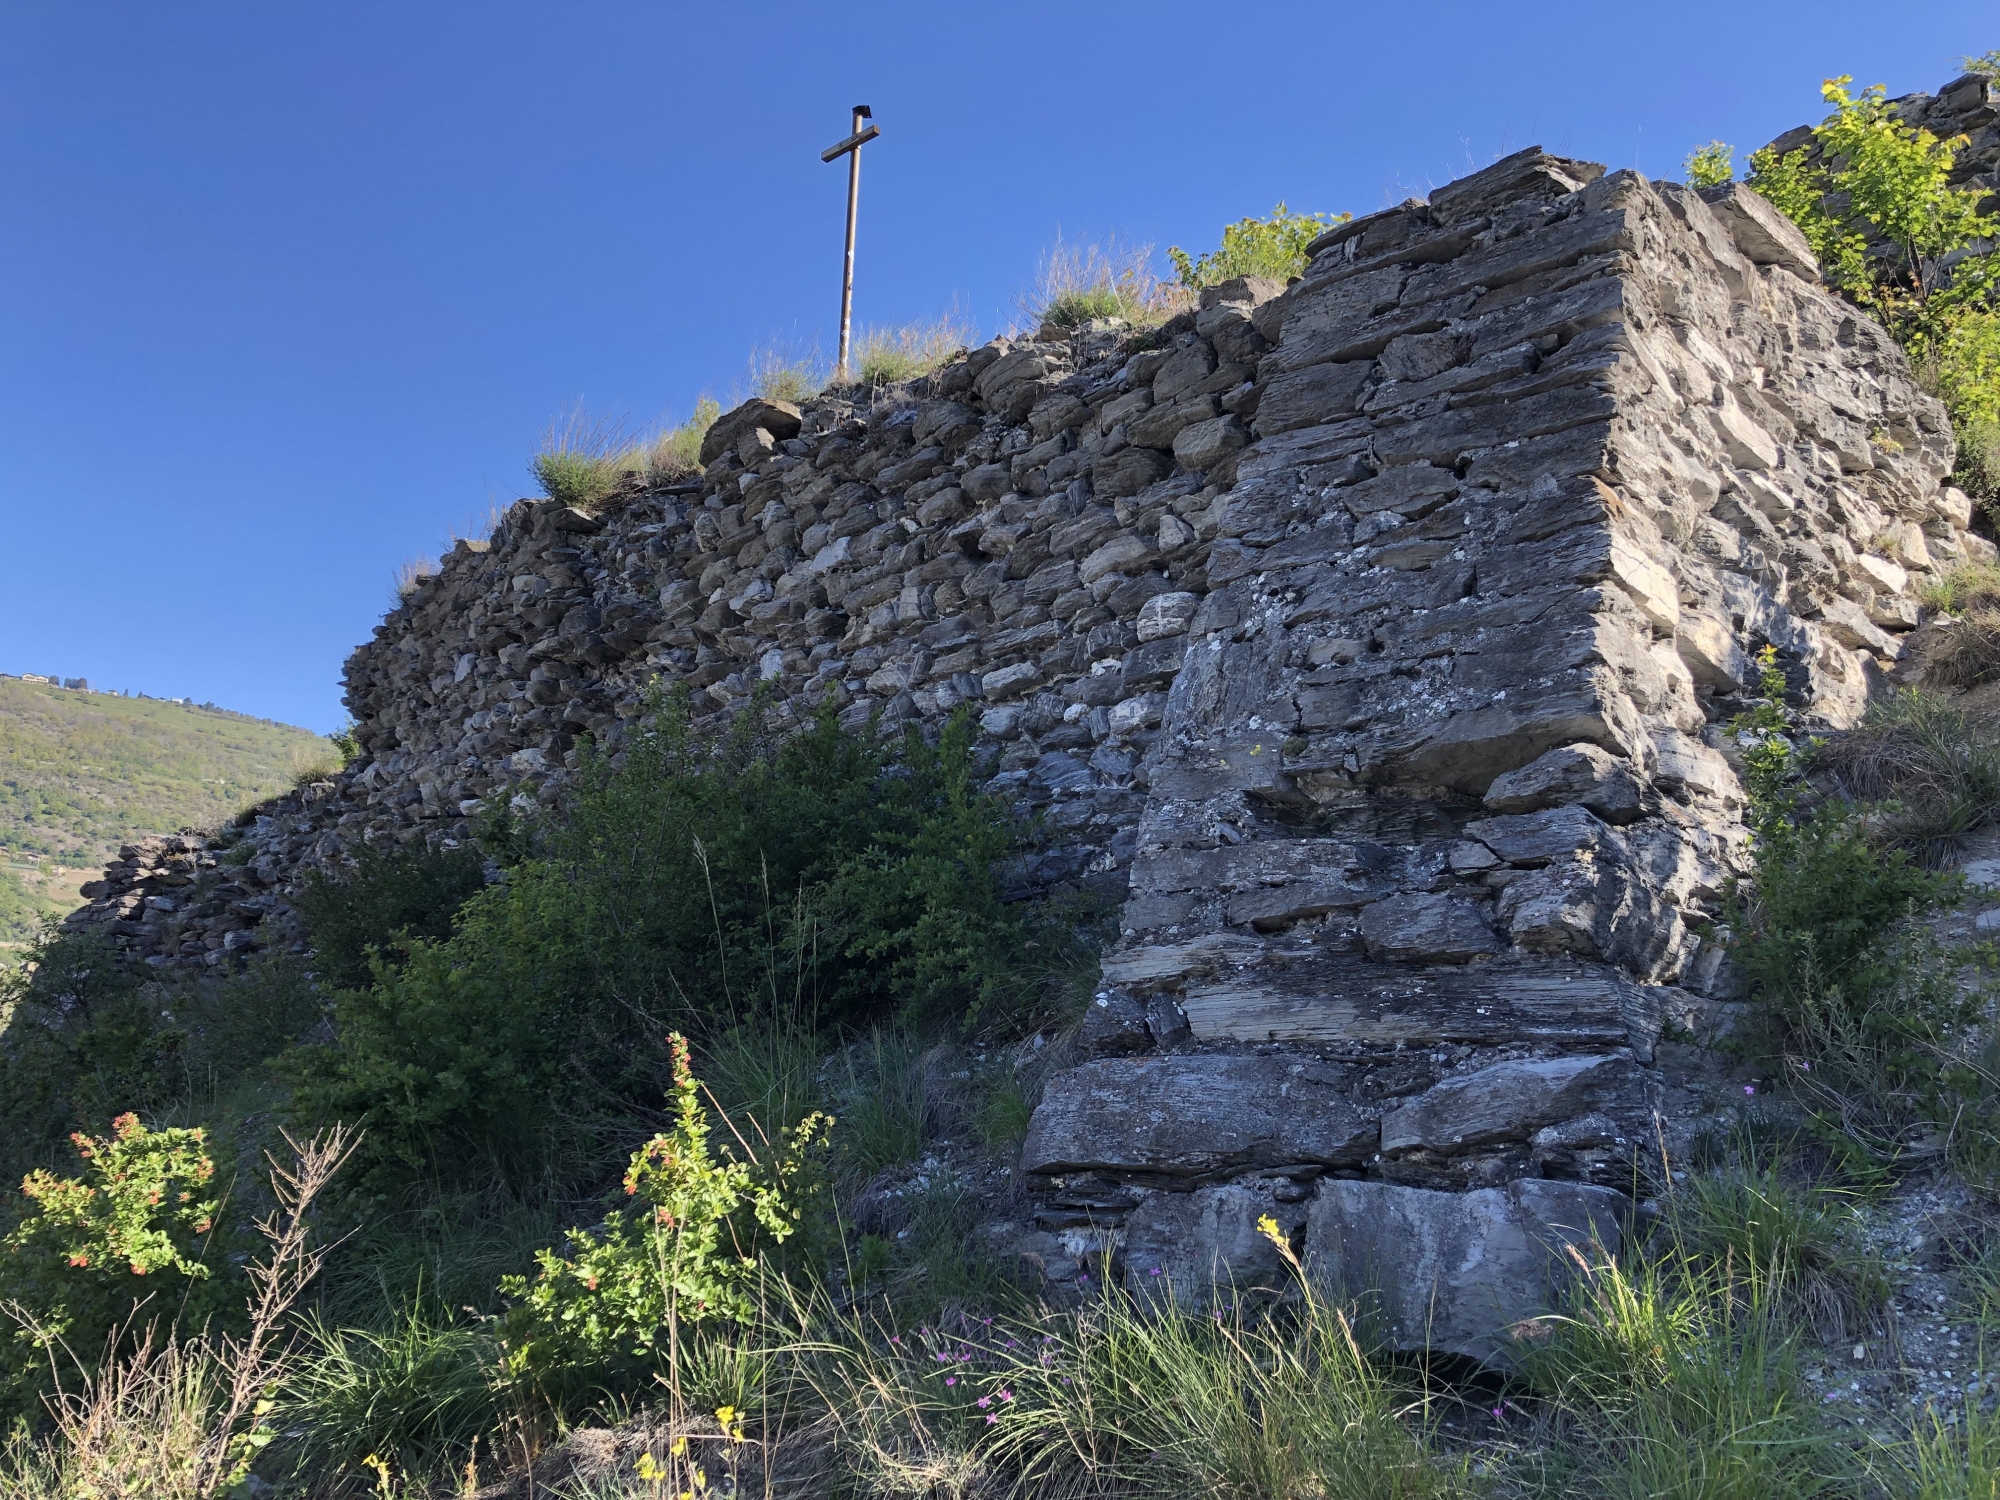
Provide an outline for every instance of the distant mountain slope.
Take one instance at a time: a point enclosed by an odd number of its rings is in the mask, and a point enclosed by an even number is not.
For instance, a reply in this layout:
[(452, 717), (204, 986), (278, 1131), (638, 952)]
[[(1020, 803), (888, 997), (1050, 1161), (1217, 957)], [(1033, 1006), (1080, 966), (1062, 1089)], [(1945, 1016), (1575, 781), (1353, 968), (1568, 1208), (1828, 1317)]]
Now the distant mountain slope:
[(329, 742), (307, 731), (223, 711), (153, 699), (131, 699), (0, 678), (0, 945), (31, 938), (45, 913), (64, 913), (80, 903), (77, 886), (94, 877), (120, 844), (138, 835), (221, 823), (246, 805), (289, 786), (300, 764), (334, 759)]

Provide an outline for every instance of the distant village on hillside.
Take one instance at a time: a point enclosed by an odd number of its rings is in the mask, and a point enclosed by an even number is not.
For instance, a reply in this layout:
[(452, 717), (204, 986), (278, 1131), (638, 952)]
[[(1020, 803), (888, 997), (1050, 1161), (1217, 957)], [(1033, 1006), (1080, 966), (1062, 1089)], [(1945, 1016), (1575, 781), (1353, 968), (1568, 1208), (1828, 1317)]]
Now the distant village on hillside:
[(172, 697), (158, 698), (143, 692), (92, 687), (88, 679), (83, 677), (62, 677), (58, 674), (14, 673), (0, 671), (0, 681), (14, 681), (74, 692), (171, 704), (194, 710), (281, 727), (293, 727), (274, 720), (230, 710), (210, 702), (198, 702), (188, 697)]

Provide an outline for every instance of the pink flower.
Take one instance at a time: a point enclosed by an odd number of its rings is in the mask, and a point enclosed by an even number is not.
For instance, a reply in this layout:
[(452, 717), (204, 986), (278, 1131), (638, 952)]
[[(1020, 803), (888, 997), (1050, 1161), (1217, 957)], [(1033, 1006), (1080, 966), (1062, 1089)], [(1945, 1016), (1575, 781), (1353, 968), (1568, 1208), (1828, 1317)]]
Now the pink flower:
[(957, 1376), (948, 1376), (944, 1383), (949, 1387), (957, 1385)]

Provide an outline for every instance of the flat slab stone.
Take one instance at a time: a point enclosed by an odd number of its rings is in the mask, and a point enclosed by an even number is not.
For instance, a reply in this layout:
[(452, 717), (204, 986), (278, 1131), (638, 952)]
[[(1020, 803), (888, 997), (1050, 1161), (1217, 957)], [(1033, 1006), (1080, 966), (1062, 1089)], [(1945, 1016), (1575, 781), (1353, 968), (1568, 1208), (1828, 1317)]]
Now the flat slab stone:
[(1384, 1115), (1382, 1149), (1385, 1156), (1419, 1149), (1450, 1153), (1526, 1139), (1538, 1129), (1608, 1105), (1644, 1102), (1647, 1087), (1639, 1069), (1628, 1057), (1593, 1055), (1503, 1062), (1443, 1081)]
[(1600, 1050), (1632, 1045), (1649, 1054), (1654, 1018), (1636, 987), (1605, 967), (1557, 960), (1424, 968), (1317, 953), (1265, 953), (1260, 962), (1237, 961), (1225, 970), (1189, 979), (1180, 999), (1196, 1040), (1278, 1041), (1387, 1044), (1447, 1041), (1489, 1045), (1513, 1041), (1543, 1041), (1568, 1050)]
[(1250, 1170), (1300, 1165), (1357, 1165), (1375, 1154), (1379, 1134), (1376, 1116), (1357, 1107), (1348, 1097), (1350, 1069), (1306, 1057), (1179, 1054), (1093, 1061), (1055, 1077), (1031, 1119), (1022, 1158), (1024, 1172), (1056, 1175), (1089, 1170), (1185, 1178), (1226, 1176)]
[(1527, 1179), (1461, 1194), (1368, 1181), (1323, 1181), (1307, 1215), (1305, 1259), (1308, 1273), (1335, 1299), (1360, 1299), (1369, 1330), (1397, 1349), (1451, 1353), (1503, 1368), (1512, 1363), (1516, 1329), (1553, 1310), (1561, 1286), (1574, 1274), (1571, 1246), (1588, 1256), (1618, 1253), (1629, 1200), (1613, 1190), (1573, 1183)]

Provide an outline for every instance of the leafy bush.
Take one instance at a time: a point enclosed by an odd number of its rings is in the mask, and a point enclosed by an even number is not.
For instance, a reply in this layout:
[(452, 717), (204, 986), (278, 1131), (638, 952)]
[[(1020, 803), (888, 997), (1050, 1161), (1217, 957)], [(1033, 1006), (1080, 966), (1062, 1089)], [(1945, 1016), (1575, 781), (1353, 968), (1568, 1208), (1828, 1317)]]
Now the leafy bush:
[(1734, 180), (1733, 149), (1722, 140), (1713, 140), (1690, 151), (1684, 163), (1684, 171), (1688, 186), (1699, 187), (1720, 186)]
[(447, 938), (455, 913), (486, 884), (480, 853), (470, 848), (423, 850), (361, 848), (350, 872), (337, 876), (317, 869), (310, 872), (294, 901), (307, 930), (321, 979), (332, 988), (354, 988), (368, 984), (376, 960), (393, 961), (398, 949), (414, 940)]
[(1223, 229), (1221, 245), (1217, 250), (1192, 258), (1177, 245), (1167, 251), (1183, 287), (1192, 292), (1240, 277), (1259, 276), (1282, 284), (1304, 272), (1306, 247), (1329, 227), (1352, 220), (1349, 212), (1335, 215), (1293, 213), (1281, 200), (1267, 218), (1247, 217)]
[(846, 734), (831, 717), (788, 739), (770, 734), (751, 716), (720, 746), (690, 740), (683, 699), (643, 720), (621, 767), (589, 761), (537, 853), (466, 903), (449, 940), (410, 942), (404, 963), (336, 999), (337, 1043), (303, 1052), (292, 1069), (305, 1118), (363, 1122), (375, 1166), (409, 1170), (482, 1159), (504, 1171), (566, 1159), (570, 1169), (629, 1132), (669, 1075), (658, 1038), (672, 1026), (706, 1037), (787, 1012), (834, 1023), (890, 1018), (1014, 1017), (1040, 1000), (1045, 975), (1076, 944), (1066, 927), (1005, 903), (996, 865), (1020, 846), (1024, 831), (973, 780), (974, 727), (961, 716), (931, 746), (914, 732), (887, 746)]
[(214, 1168), (202, 1129), (149, 1130), (130, 1113), (119, 1116), (109, 1137), (72, 1136), (85, 1171), (72, 1179), (38, 1168), (21, 1185), (30, 1206), (0, 1245), (0, 1308), (16, 1325), (0, 1349), (0, 1414), (30, 1412), (51, 1379), (51, 1358), (75, 1361), (88, 1373), (113, 1339), (115, 1352), (139, 1336), (134, 1321), (148, 1314), (171, 1323), (177, 1316), (197, 1327), (218, 1303), (216, 1221), (221, 1201), (211, 1190)]
[(154, 1106), (170, 1097), (179, 1074), (178, 1055), (185, 1034), (164, 1019), (110, 943), (94, 935), (60, 934), (51, 924), (22, 967), (0, 973), (0, 1014), (9, 1018), (0, 1036), (0, 1181), (16, 1181), (32, 1167), (51, 1165), (66, 1134), (80, 1126), (100, 1128), (120, 1111)]
[[(1951, 173), (1964, 137), (1946, 141), (1901, 121), (1879, 84), (1853, 96), (1846, 76), (1825, 81), (1821, 94), (1835, 109), (1814, 131), (1823, 156), (1815, 163), (1804, 149), (1781, 155), (1768, 147), (1752, 155), (1749, 183), (1798, 224), (1818, 257), (1827, 281), (1880, 318), (1909, 352), (1918, 371), (1946, 401), (1960, 438), (1960, 482), (1982, 497), (2000, 495), (2000, 322), (1992, 303), (2000, 282), (2000, 259), (1991, 253), (1962, 254), (1973, 243), (2000, 234), (2000, 217), (1980, 212), (1984, 189), (1952, 187)], [(1868, 230), (1887, 251), (1870, 253)]]
[(570, 1229), (567, 1254), (542, 1250), (535, 1277), (506, 1277), (501, 1289), (518, 1301), (500, 1323), (507, 1375), (548, 1395), (583, 1372), (631, 1363), (666, 1366), (671, 1379), (677, 1375), (681, 1329), (716, 1320), (746, 1322), (756, 1311), (747, 1290), (763, 1245), (781, 1244), (798, 1230), (814, 1193), (813, 1161), (833, 1121), (815, 1112), (757, 1159), (745, 1144), (745, 1158), (712, 1151), (709, 1124), (684, 1038), (674, 1035), (672, 1042), (674, 1124), (633, 1153), (623, 1184), (632, 1209), (612, 1209), (595, 1229)]

